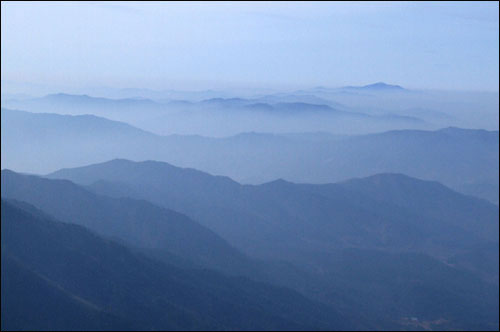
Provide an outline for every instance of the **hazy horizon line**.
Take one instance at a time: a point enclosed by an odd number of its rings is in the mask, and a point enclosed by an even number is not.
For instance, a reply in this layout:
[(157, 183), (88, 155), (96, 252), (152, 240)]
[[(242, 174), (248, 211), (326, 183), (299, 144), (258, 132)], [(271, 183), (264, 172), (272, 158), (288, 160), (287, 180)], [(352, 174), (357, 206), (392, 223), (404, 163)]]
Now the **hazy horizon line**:
[(114, 86), (110, 84), (77, 86), (65, 85), (67, 86), (40, 83), (31, 81), (19, 81), (7, 80), (1, 79), (2, 90), (9, 89), (8, 85), (27, 85), (23, 88), (11, 88), (16, 91), (1, 92), (4, 94), (31, 94), (27, 92), (29, 85), (33, 89), (46, 89), (46, 91), (35, 93), (39, 95), (44, 95), (62, 93), (79, 95), (86, 94), (91, 96), (91, 93), (84, 91), (91, 90), (107, 89), (119, 91), (130, 90), (147, 90), (153, 92), (164, 92), (168, 91), (187, 92), (235, 92), (240, 91), (253, 92), (266, 91), (270, 93), (291, 93), (303, 90), (309, 90), (321, 88), (328, 89), (359, 88), (381, 83), (391, 86), (398, 86), (408, 91), (414, 91), (462, 92), (500, 93), (500, 89), (464, 89), (458, 88), (410, 86), (381, 80), (362, 83), (314, 84), (294, 84), (280, 85), (272, 84), (268, 85), (264, 84), (256, 86), (254, 83), (239, 83), (232, 85), (226, 82), (215, 83), (210, 85), (189, 88), (181, 84), (177, 85), (167, 84), (163, 87), (156, 87), (136, 85)]

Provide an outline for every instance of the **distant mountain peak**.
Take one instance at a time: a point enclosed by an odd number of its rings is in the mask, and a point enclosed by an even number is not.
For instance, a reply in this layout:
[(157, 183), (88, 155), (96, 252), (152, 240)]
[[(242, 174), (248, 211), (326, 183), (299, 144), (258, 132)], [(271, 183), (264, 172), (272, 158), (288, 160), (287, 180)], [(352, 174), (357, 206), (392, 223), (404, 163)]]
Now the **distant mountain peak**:
[(404, 88), (398, 85), (393, 85), (387, 84), (383, 82), (378, 82), (376, 83), (364, 86), (363, 88), (369, 88), (386, 89), (404, 89)]
[(50, 94), (46, 95), (46, 97), (51, 98), (93, 98), (86, 94), (80, 94), (82, 95), (76, 94), (61, 93), (63, 92), (59, 93)]
[(288, 181), (282, 178), (278, 178), (278, 179), (262, 184), (265, 186), (277, 186), (290, 185), (294, 185), (294, 183)]
[(233, 102), (238, 102), (236, 103), (246, 102), (246, 100), (241, 98), (229, 98), (215, 97), (217, 98), (213, 98), (202, 100), (202, 102), (207, 103), (216, 103)]
[(388, 84), (384, 82), (377, 82), (372, 84), (361, 86), (347, 86), (343, 88), (352, 89), (368, 90), (389, 91), (402, 91), (407, 90), (402, 87), (398, 85), (394, 85)]

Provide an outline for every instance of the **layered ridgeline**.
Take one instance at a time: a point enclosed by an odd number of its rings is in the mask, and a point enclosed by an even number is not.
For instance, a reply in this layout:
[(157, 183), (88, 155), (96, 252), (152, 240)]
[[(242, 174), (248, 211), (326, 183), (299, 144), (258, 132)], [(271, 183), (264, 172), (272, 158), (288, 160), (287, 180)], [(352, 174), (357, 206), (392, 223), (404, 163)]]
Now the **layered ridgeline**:
[(147, 258), (116, 242), (101, 237), (83, 227), (54, 220), (46, 214), (25, 203), (2, 199), (1, 214), (2, 239), (1, 304), (1, 330), (223, 330), (285, 330), (348, 329), (354, 326), (324, 305), (317, 304), (290, 290), (254, 282), (244, 278), (231, 278), (206, 270), (194, 270), (182, 269)]
[(359, 134), (395, 129), (428, 129), (452, 126), (498, 130), (498, 93), (490, 92), (438, 91), (418, 91), (380, 82), (364, 86), (349, 86), (337, 88), (317, 87), (309, 89), (283, 92), (259, 91), (203, 91), (193, 92), (171, 91), (153, 91), (145, 89), (125, 89), (110, 91), (88, 91), (92, 96), (60, 93), (34, 98), (28, 96), (2, 95), (2, 107), (38, 112), (45, 112), (65, 114), (91, 114), (129, 123), (159, 134), (193, 134), (213, 136), (226, 136), (247, 131), (272, 132), (321, 130), (340, 133)]
[[(115, 197), (132, 197), (151, 200), (160, 205), (176, 207), (223, 236), (236, 247), (256, 257), (271, 259), (279, 258), (294, 265), (259, 262), (243, 260), (253, 272), (241, 268), (239, 274), (295, 289), (307, 296), (328, 305), (333, 312), (340, 312), (351, 321), (361, 322), (354, 328), (387, 329), (420, 328), (427, 326), (437, 329), (495, 329), (498, 325), (498, 287), (493, 280), (498, 278), (498, 208), (486, 202), (458, 194), (440, 185), (396, 175), (377, 176), (381, 197), (373, 198), (366, 188), (348, 183), (333, 185), (301, 185), (280, 181), (258, 186), (243, 186), (227, 178), (213, 176), (191, 169), (181, 169), (164, 163), (152, 162), (136, 163), (123, 160), (116, 160), (108, 163), (60, 172), (52, 176), (71, 177), (74, 181), (88, 185), (86, 190), (68, 181), (46, 179), (2, 171), (2, 196), (24, 200), (56, 215), (74, 218), (73, 222), (84, 223), (78, 215), (89, 215), (74, 206), (80, 204), (93, 211), (87, 200), (74, 194), (75, 188), (90, 194), (88, 190)], [(397, 192), (433, 196), (438, 186), (437, 203), (433, 206), (422, 197), (411, 206), (403, 196), (394, 204), (384, 202)], [(463, 209), (474, 208), (478, 217), (477, 222), (458, 218), (447, 210), (437, 216), (437, 210), (463, 203)], [(113, 216), (95, 216), (98, 221), (119, 228), (119, 223), (112, 221), (121, 215), (108, 209)], [(181, 260), (172, 258), (166, 245), (161, 253), (154, 256), (177, 266)], [(148, 228), (147, 218), (137, 218), (136, 232), (142, 227)], [(113, 201), (102, 196), (94, 195), (108, 205)], [(239, 270), (237, 259), (226, 264)], [(206, 241), (203, 251), (218, 243)], [(427, 214), (417, 213), (423, 207), (429, 210)], [(175, 257), (186, 255), (177, 249)], [(370, 184), (374, 179), (363, 179)], [(186, 246), (193, 245), (188, 238)], [(478, 258), (485, 263), (477, 265)], [(135, 200), (128, 198), (128, 205)]]
[(2, 109), (2, 163), (3, 167), (25, 172), (46, 173), (62, 168), (101, 162), (115, 158), (123, 158), (133, 160), (160, 160), (184, 167), (192, 167), (215, 174), (225, 175), (244, 183), (261, 183), (279, 178), (294, 182), (317, 183), (331, 183), (355, 177), (365, 177), (380, 173), (401, 173), (423, 179), (438, 181), (461, 192), (488, 199), (498, 205), (499, 141), (498, 131), (473, 130), (450, 128), (434, 131), (404, 130), (357, 136), (336, 136), (325, 133), (295, 134), (267, 134), (249, 133), (223, 138), (212, 138), (197, 136), (160, 136), (138, 129), (127, 124), (89, 115), (76, 116), (33, 113)]
[(182, 169), (166, 163), (150, 161), (137, 162), (119, 159), (108, 162), (71, 169), (64, 169), (53, 173), (48, 177), (68, 179), (105, 195), (145, 199), (165, 207), (184, 213), (220, 234), (234, 245), (256, 257), (297, 259), (302, 256), (307, 263), (315, 251), (327, 251), (346, 247), (406, 251), (423, 251), (439, 259), (451, 256), (483, 245), (498, 244), (498, 207), (486, 201), (457, 193), (438, 183), (414, 179), (403, 175), (389, 174), (335, 184), (316, 185), (295, 183), (279, 180), (261, 185), (242, 185), (226, 177), (214, 176), (192, 169)]
[(349, 132), (359, 133), (406, 128), (433, 128), (433, 125), (415, 116), (392, 114), (372, 114), (372, 112), (355, 111), (337, 103), (319, 98), (305, 98), (301, 96), (264, 96), (257, 98), (210, 98), (195, 101), (181, 100), (153, 100), (142, 98), (113, 99), (92, 97), (87, 95), (72, 95), (60, 93), (37, 98), (16, 100), (2, 100), (2, 107), (38, 112), (44, 112), (76, 115), (91, 114), (129, 123), (140, 128), (160, 134), (194, 134), (214, 136), (225, 136), (253, 130), (274, 132), (324, 130), (346, 133), (346, 125), (349, 125)]
[[(142, 251), (160, 257), (169, 262), (191, 266), (209, 267), (224, 270), (241, 271), (249, 262), (245, 256), (232, 247), (215, 233), (186, 216), (177, 212), (154, 205), (147, 201), (129, 198), (113, 198), (95, 194), (67, 180), (51, 180), (35, 176), (19, 174), (8, 170), (2, 170), (2, 196), (28, 202), (35, 205), (56, 218), (81, 225), (122, 243), (128, 244)], [(129, 190), (125, 185), (121, 190)]]

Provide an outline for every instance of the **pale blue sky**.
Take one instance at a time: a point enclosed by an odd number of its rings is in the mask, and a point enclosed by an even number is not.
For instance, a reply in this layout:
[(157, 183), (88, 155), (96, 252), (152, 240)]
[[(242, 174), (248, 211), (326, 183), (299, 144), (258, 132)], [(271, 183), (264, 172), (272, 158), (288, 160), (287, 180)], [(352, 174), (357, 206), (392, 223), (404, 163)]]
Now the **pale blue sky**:
[(110, 86), (115, 87), (140, 87), (158, 89), (201, 89), (230, 87), (294, 87), (360, 85), (381, 81), (413, 88), (424, 88), (498, 91), (499, 71), (499, 2), (441, 3), (437, 2), (371, 3), (295, 3), (132, 3), (16, 3), (2, 2), (1, 23), (1, 50), (2, 80), (43, 84), (60, 87)]

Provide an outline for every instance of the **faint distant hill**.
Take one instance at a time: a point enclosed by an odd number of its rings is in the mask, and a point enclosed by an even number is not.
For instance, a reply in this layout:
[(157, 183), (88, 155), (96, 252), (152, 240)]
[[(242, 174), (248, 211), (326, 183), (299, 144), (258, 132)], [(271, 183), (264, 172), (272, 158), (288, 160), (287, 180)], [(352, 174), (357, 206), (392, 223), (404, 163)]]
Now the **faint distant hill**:
[[(337, 116), (354, 117), (371, 117), (365, 114), (340, 110), (333, 107), (334, 103), (318, 98), (312, 98), (312, 96), (306, 96), (306, 99), (299, 96), (267, 96), (255, 99), (233, 98), (215, 98), (204, 100), (198, 103), (199, 106), (214, 108), (221, 110), (228, 109), (239, 110), (240, 112), (247, 111), (257, 111), (262, 113), (286, 115), (317, 114), (324, 114)], [(317, 103), (321, 101), (324, 103)]]
[(322, 105), (326, 105), (330, 106), (339, 110), (346, 110), (347, 107), (337, 102), (316, 96), (313, 94), (296, 94), (292, 93), (278, 93), (259, 97), (251, 100), (256, 102), (273, 104), (274, 103), (293, 103), (297, 102), (313, 104)]
[(234, 97), (235, 93), (230, 91), (214, 90), (210, 89), (193, 91), (168, 89), (164, 90), (155, 90), (143, 88), (121, 88), (123, 89), (115, 88), (90, 88), (87, 93), (96, 96), (115, 99), (122, 99), (140, 97), (160, 102), (163, 100), (184, 100), (192, 102), (196, 102), (207, 99), (220, 97), (229, 98)]
[(1, 111), (2, 120), (6, 121), (7, 125), (3, 128), (11, 134), (15, 133), (17, 128), (23, 127), (23, 133), (18, 133), (21, 139), (22, 135), (29, 135), (25, 138), (40, 140), (55, 138), (51, 135), (66, 136), (70, 139), (85, 135), (90, 139), (93, 137), (97, 138), (104, 134), (108, 135), (109, 137), (114, 136), (118, 139), (127, 137), (132, 138), (139, 138), (154, 137), (156, 135), (132, 126), (127, 123), (109, 120), (105, 118), (87, 114), (85, 115), (64, 115), (52, 113), (36, 113), (2, 108)]
[(309, 94), (329, 100), (328, 95), (334, 97), (339, 94), (346, 94), (352, 93), (357, 96), (362, 97), (363, 93), (378, 92), (399, 92), (410, 91), (398, 85), (393, 85), (382, 82), (379, 82), (371, 84), (362, 86), (353, 86), (331, 87), (319, 86), (307, 89), (299, 90), (293, 92), (297, 95), (305, 95)]
[(141, 109), (145, 111), (162, 109), (162, 105), (149, 99), (140, 98), (113, 99), (98, 97), (94, 97), (87, 95), (77, 95), (62, 93), (56, 94), (51, 94), (38, 98), (12, 100), (2, 101), (2, 107), (6, 107), (22, 109), (35, 112), (45, 112), (76, 115), (79, 114), (93, 114), (98, 110), (103, 116), (107, 113), (122, 112), (128, 112)]
[(342, 89), (366, 91), (373, 91), (377, 92), (388, 91), (392, 92), (397, 91), (408, 91), (408, 90), (398, 85), (395, 85), (387, 84), (383, 82), (379, 82), (375, 83), (363, 86), (345, 86), (340, 89)]

